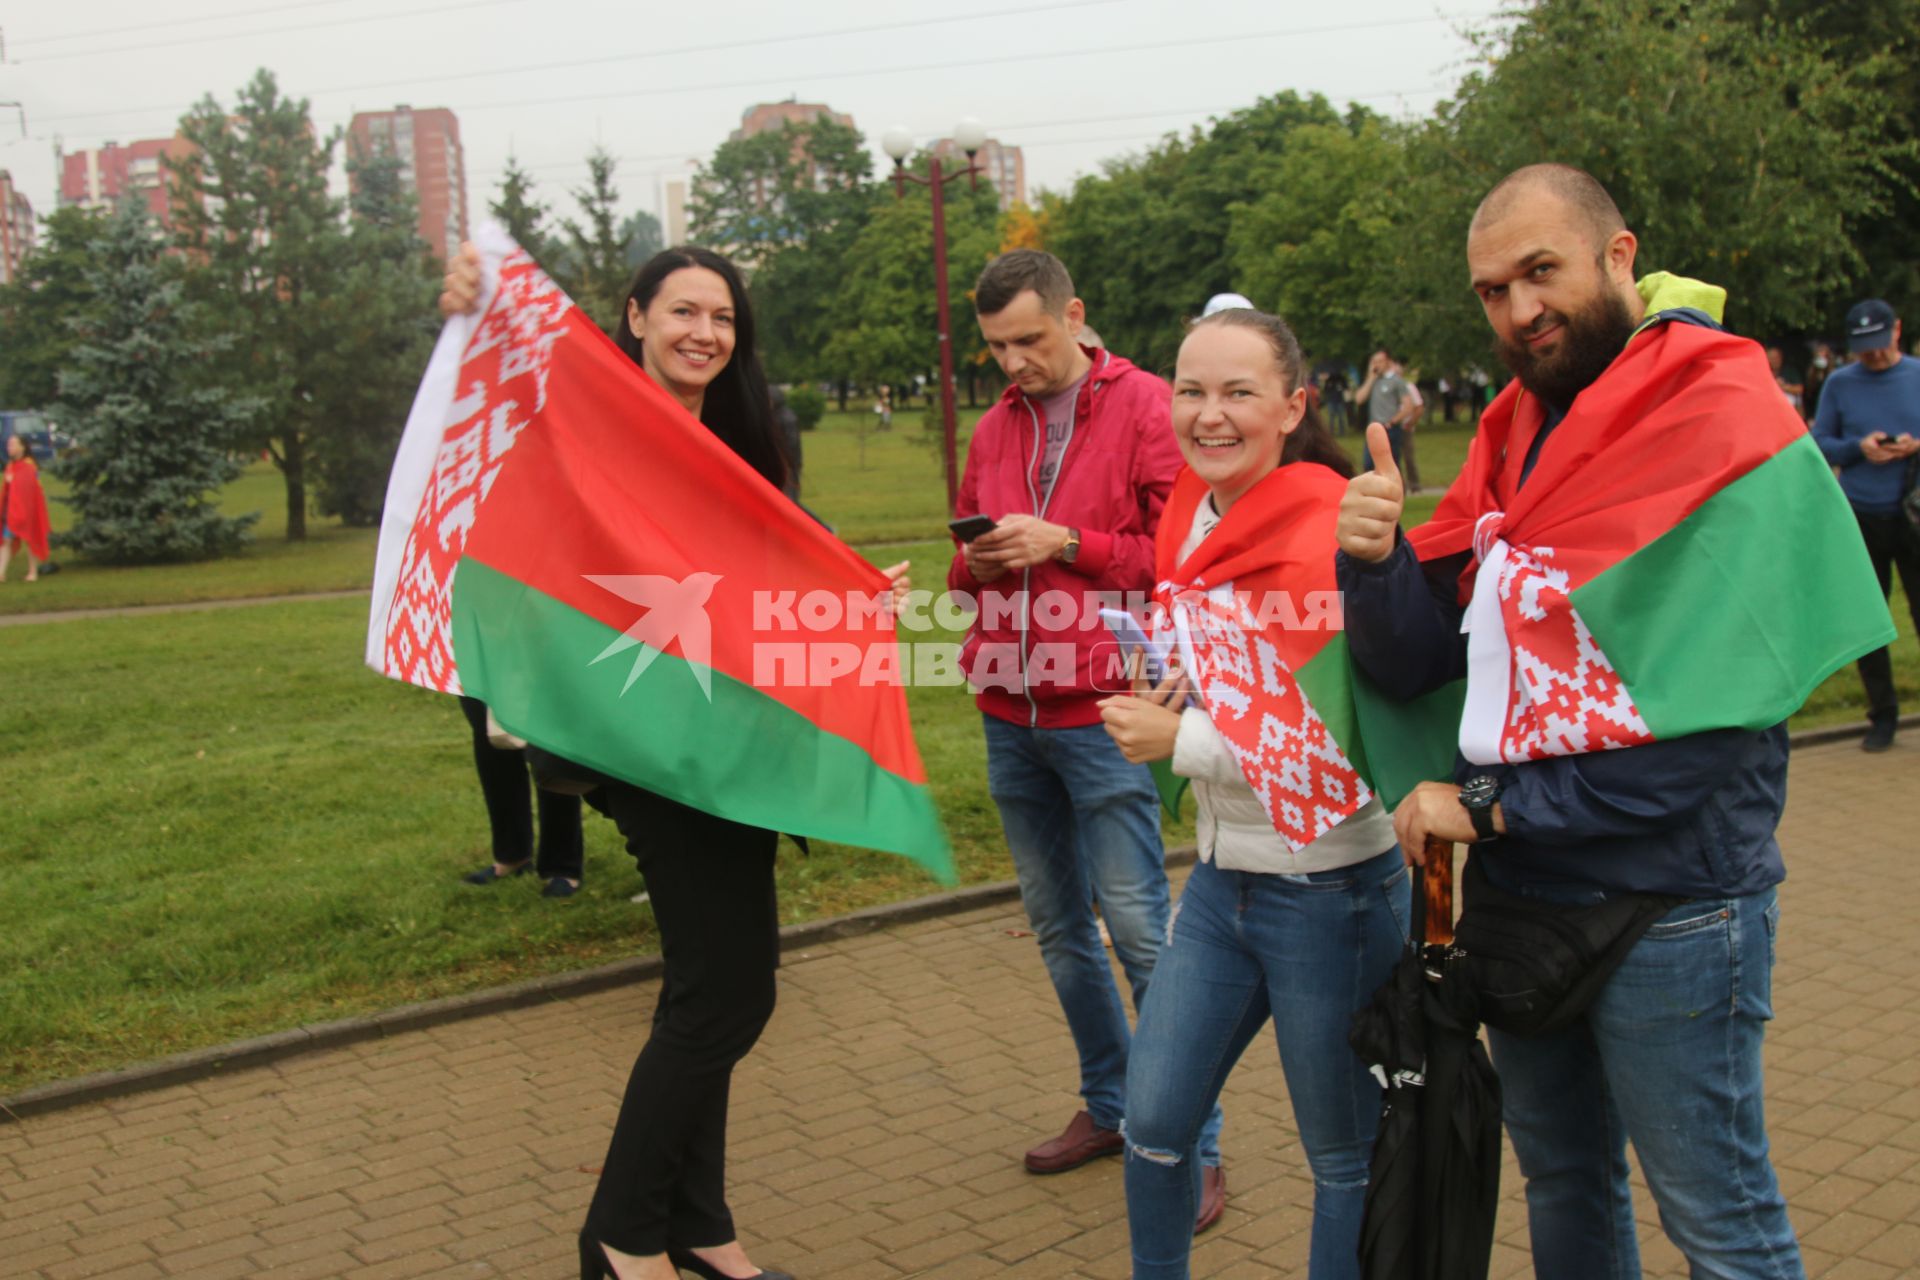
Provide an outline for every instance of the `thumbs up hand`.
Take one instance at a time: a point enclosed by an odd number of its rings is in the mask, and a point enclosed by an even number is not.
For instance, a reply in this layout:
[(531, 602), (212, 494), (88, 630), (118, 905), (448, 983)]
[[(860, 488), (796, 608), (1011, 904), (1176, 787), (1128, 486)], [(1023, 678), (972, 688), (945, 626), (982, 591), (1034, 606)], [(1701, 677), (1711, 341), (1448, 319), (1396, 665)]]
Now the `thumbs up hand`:
[(1383, 561), (1393, 550), (1404, 501), (1404, 488), (1401, 476), (1392, 458), (1386, 427), (1376, 421), (1367, 428), (1367, 449), (1375, 469), (1352, 477), (1341, 503), (1336, 526), (1337, 545), (1355, 560), (1371, 563)]

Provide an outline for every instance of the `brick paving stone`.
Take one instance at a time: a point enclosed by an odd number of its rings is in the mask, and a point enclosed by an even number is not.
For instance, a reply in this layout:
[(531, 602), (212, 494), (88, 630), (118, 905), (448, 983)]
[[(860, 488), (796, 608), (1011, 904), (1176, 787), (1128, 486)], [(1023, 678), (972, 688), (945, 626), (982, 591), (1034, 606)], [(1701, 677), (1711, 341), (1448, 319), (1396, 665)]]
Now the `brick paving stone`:
[[(570, 1277), (577, 1231), (623, 1085), (658, 989), (649, 983), (396, 1035), (0, 1126), (0, 1280), (90, 1275), (135, 1280), (245, 1276), (374, 1280)], [(812, 1280), (1122, 1279), (1128, 1272), (1121, 1162), (1110, 1159), (1052, 1178), (1025, 1175), (1019, 1153), (1059, 1129), (1076, 1108), (1074, 1055), (1017, 902), (795, 949), (784, 959), (779, 1012), (735, 1079), (729, 1164), (735, 1210), (753, 1255)], [(1768, 1109), (1776, 1159), (1813, 1277), (1874, 1280), (1920, 1271), (1920, 961), (1912, 939), (1920, 875), (1907, 825), (1888, 796), (1920, 785), (1920, 747), (1903, 740), (1869, 765), (1849, 741), (1796, 752), (1782, 844), (1788, 860), (1768, 1057)], [(1195, 1275), (1251, 1280), (1304, 1277), (1312, 1191), (1270, 1038), (1250, 1050), (1226, 1090), (1228, 1214), (1196, 1247)], [(1491, 1276), (1531, 1275), (1520, 1182), (1509, 1155)], [(1646, 1277), (1686, 1274), (1635, 1175)]]

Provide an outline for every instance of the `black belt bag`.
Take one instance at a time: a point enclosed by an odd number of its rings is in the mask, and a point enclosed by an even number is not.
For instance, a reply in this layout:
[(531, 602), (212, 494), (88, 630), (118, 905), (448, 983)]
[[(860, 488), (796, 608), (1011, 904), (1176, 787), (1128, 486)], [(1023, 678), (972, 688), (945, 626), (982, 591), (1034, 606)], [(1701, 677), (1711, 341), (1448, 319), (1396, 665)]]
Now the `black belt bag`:
[(1548, 1034), (1569, 1024), (1585, 1011), (1631, 949), (1657, 920), (1687, 900), (1683, 897), (1627, 893), (1590, 905), (1559, 904), (1509, 893), (1490, 884), (1476, 857), (1468, 856), (1464, 873), (1464, 911), (1457, 923), (1448, 969), (1463, 973), (1477, 1000), (1480, 1019), (1487, 1025), (1520, 1036)]

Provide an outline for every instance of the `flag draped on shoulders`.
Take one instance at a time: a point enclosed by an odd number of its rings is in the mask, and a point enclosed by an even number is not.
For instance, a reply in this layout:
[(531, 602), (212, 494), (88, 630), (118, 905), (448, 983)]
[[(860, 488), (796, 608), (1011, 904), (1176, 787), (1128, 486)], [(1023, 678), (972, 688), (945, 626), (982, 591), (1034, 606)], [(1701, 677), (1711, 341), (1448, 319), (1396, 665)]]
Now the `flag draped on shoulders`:
[(1406, 535), (1422, 561), (1472, 551), (1459, 593), (1468, 610), (1469, 668), (1457, 747), (1472, 763), (1514, 762), (1626, 747), (1713, 729), (1763, 729), (1786, 719), (1826, 675), (1893, 637), (1891, 623), (1844, 498), (1801, 421), (1779, 394), (1758, 345), (1719, 329), (1671, 318), (1673, 307), (1705, 309), (1717, 320), (1724, 291), (1662, 274), (1641, 282), (1650, 317), (1608, 369), (1580, 395), (1544, 443), (1523, 487), (1521, 470), (1547, 419), (1543, 404), (1514, 381), (1488, 406), (1461, 473), (1428, 522)]
[(6, 464), (4, 469), (5, 481), (0, 487), (0, 524), (9, 534), (22, 540), (35, 558), (45, 562), (49, 557), (49, 514), (36, 463), (28, 456)]
[[(419, 686), (481, 698), (506, 730), (560, 756), (692, 806), (747, 824), (902, 853), (950, 881), (952, 864), (908, 719), (894, 620), (876, 606), (888, 589), (885, 577), (780, 493), (638, 369), (496, 225), (480, 234), (486, 288), (478, 312), (448, 322), (420, 387), (393, 468), (382, 525), (365, 659), (375, 670)], [(803, 597), (837, 603), (797, 627), (793, 600)]]
[(1334, 564), (1336, 514), (1347, 482), (1327, 467), (1299, 461), (1276, 469), (1235, 501), (1220, 522), (1182, 562), (1176, 558), (1210, 489), (1191, 468), (1181, 472), (1163, 514), (1156, 541), (1156, 629), (1172, 628), (1180, 644), (1183, 665), (1280, 838), (1293, 850), (1302, 848), (1366, 805), (1372, 797), (1359, 736)]

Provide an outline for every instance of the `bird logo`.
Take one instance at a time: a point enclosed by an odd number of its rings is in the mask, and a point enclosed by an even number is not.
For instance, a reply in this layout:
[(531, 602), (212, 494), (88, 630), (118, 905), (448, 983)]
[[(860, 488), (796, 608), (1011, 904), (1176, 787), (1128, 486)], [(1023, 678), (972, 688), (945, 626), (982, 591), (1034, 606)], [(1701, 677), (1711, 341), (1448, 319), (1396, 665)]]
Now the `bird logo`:
[(711, 703), (711, 625), (704, 608), (721, 575), (697, 571), (680, 580), (663, 575), (582, 575), (590, 582), (645, 610), (635, 621), (588, 664), (593, 665), (636, 646), (640, 649), (622, 688), (623, 696), (670, 643), (676, 640), (707, 700)]

